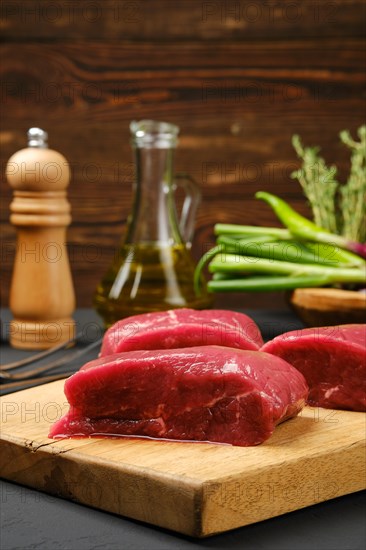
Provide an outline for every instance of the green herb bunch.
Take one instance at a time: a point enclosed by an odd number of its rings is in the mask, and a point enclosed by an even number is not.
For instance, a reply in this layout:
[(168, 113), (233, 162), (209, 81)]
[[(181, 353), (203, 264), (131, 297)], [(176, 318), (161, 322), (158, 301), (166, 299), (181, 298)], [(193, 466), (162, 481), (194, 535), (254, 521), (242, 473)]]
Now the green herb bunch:
[(342, 142), (351, 150), (351, 165), (350, 172), (347, 182), (342, 184), (336, 180), (337, 168), (333, 165), (328, 167), (319, 153), (319, 147), (303, 147), (299, 136), (294, 134), (292, 142), (297, 153), (302, 162), (301, 168), (292, 173), (292, 177), (299, 181), (311, 206), (315, 223), (331, 232), (341, 235), (351, 240), (362, 242), (366, 241), (366, 126), (361, 126), (358, 130), (359, 141), (355, 141), (347, 130), (342, 131), (339, 135)]

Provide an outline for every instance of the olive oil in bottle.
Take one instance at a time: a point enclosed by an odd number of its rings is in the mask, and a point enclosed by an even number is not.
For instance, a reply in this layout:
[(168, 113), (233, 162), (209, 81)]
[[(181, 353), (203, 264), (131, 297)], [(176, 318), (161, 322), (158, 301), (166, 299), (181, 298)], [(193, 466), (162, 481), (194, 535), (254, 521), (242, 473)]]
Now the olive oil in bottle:
[(95, 308), (104, 320), (106, 327), (123, 318), (141, 313), (184, 307), (202, 309), (210, 306), (212, 301), (205, 289), (205, 282), (202, 280), (200, 297), (196, 295), (193, 284), (195, 265), (189, 249), (195, 211), (199, 197), (199, 191), (190, 182), (185, 188), (187, 195), (183, 206), (181, 224), (178, 223), (174, 198), (173, 163), (173, 152), (177, 141), (178, 127), (166, 123), (151, 121), (142, 121), (131, 123), (132, 142), (136, 159), (136, 180), (134, 186), (134, 202), (132, 214), (129, 219), (126, 236), (110, 268), (97, 288), (94, 300)]

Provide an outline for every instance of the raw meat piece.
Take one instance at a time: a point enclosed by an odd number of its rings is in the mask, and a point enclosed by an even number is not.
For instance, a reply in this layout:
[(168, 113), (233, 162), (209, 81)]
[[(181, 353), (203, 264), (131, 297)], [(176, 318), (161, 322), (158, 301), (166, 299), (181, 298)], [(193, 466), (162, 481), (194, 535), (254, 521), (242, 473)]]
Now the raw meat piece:
[(56, 437), (116, 435), (141, 436), (179, 440), (219, 442), (242, 446), (259, 444), (270, 436), (276, 424), (296, 415), (303, 408), (308, 389), (302, 374), (281, 359), (265, 353), (239, 350), (218, 346), (203, 346), (175, 350), (133, 351), (97, 359), (88, 363), (65, 382), (65, 393), (70, 405), (70, 411), (51, 428), (50, 437)]
[(286, 360), (301, 372), (305, 377), (310, 388), (308, 403), (314, 406), (320, 406), (326, 408), (342, 409), (358, 411), (366, 411), (366, 324), (351, 324), (344, 325), (305, 329), (297, 331), (288, 332), (276, 337), (262, 347), (262, 351), (276, 355)]
[(245, 314), (222, 310), (210, 310), (176, 309), (167, 311), (150, 313), (133, 316), (117, 322), (106, 332), (103, 341), (100, 356), (104, 356), (125, 351), (135, 350), (166, 349), (207, 345), (218, 345), (251, 350), (258, 350), (264, 343), (258, 327), (254, 321)]

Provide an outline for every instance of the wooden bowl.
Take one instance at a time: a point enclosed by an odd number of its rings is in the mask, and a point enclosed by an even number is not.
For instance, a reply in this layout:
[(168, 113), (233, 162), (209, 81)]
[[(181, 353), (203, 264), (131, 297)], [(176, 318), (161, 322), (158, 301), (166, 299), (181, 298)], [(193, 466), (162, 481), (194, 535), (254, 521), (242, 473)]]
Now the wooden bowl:
[(294, 290), (289, 300), (291, 306), (303, 322), (308, 326), (332, 326), (340, 324), (359, 323), (366, 323), (366, 293), (353, 291), (330, 288), (303, 288)]

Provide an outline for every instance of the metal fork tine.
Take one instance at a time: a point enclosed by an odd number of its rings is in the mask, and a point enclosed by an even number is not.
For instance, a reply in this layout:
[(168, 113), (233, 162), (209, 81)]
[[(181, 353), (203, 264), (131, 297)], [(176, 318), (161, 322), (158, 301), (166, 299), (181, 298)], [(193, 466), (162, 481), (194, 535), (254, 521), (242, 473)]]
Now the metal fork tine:
[(41, 352), (30, 357), (25, 358), (21, 360), (9, 363), (1, 366), (1, 370), (9, 370), (24, 366), (40, 360), (53, 354), (62, 349), (66, 348), (76, 341), (83, 335), (81, 331), (72, 338), (67, 341), (53, 347), (47, 350)]
[[(101, 344), (102, 340), (103, 339), (99, 339), (80, 350), (78, 350), (70, 354), (68, 354), (52, 362), (35, 369), (30, 370), (21, 373), (13, 374), (6, 372), (2, 372), (2, 369), (0, 369), (0, 379), (13, 380), (26, 380), (48, 371), (55, 368), (62, 366), (66, 364), (70, 364), (77, 359), (83, 356), (93, 349)], [(2, 384), (2, 388), (5, 386)]]
[(10, 390), (17, 391), (17, 388), (21, 389), (25, 389), (28, 387), (41, 385), (49, 382), (58, 380), (66, 378), (70, 376), (74, 372), (65, 372), (43, 377), (38, 377), (20, 381), (16, 381), (0, 385), (0, 394), (5, 390)]

